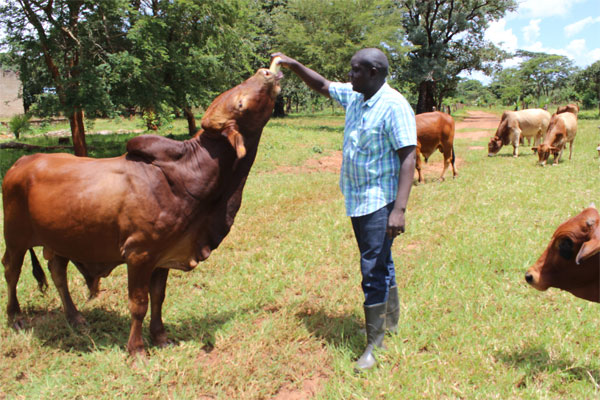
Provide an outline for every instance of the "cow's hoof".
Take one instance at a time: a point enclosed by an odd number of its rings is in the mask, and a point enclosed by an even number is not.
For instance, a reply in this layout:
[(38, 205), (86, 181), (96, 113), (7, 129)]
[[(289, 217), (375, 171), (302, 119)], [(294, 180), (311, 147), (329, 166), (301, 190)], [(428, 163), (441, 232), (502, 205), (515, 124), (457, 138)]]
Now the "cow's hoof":
[(75, 328), (78, 329), (83, 329), (88, 327), (89, 325), (85, 318), (79, 313), (76, 314), (72, 316), (68, 316), (67, 319), (70, 325)]
[(23, 318), (18, 317), (18, 318), (13, 319), (10, 324), (13, 330), (14, 329), (16, 331), (20, 331), (25, 329), (27, 327)]
[(164, 348), (172, 346), (176, 343), (175, 342), (169, 339), (166, 335), (167, 334), (162, 334), (152, 337), (152, 342), (156, 347), (160, 348)]

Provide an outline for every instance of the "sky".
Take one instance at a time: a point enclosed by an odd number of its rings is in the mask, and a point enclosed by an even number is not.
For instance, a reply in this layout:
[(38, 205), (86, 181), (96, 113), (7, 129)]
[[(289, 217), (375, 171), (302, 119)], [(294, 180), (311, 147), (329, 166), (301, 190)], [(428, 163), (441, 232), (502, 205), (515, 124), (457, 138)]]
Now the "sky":
[[(485, 34), (485, 38), (506, 51), (513, 52), (518, 49), (565, 56), (572, 60), (576, 66), (583, 68), (587, 67), (596, 61), (600, 60), (600, 0), (517, 0), (519, 5), (516, 12), (508, 13), (503, 19), (491, 23)], [(488, 84), (491, 79), (479, 73), (475, 73), (469, 76)], [(519, 64), (519, 59), (512, 59), (504, 62), (503, 67), (513, 67)]]

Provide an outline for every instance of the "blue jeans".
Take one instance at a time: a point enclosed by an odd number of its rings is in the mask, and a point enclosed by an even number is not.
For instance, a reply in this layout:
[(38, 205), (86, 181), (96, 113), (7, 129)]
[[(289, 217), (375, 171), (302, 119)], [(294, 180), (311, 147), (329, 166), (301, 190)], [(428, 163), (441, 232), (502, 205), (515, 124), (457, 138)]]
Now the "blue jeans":
[(388, 218), (394, 206), (394, 201), (386, 206), (370, 214), (358, 217), (351, 217), (352, 225), (360, 252), (361, 258), (360, 262), (362, 277), (362, 281), (361, 285), (365, 296), (365, 300), (364, 305), (371, 305), (386, 302), (388, 294), (389, 288), (396, 285), (395, 272), (395, 267), (392, 258), (391, 250), (393, 239), (390, 239), (386, 232)]

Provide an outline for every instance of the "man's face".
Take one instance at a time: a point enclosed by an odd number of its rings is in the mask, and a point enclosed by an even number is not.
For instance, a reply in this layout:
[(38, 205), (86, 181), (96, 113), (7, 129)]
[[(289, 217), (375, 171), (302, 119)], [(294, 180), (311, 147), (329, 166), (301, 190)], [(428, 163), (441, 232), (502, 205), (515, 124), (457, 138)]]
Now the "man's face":
[(351, 69), (348, 75), (354, 91), (362, 93), (368, 92), (372, 85), (371, 69), (366, 66), (360, 62), (360, 60), (353, 58), (351, 61)]

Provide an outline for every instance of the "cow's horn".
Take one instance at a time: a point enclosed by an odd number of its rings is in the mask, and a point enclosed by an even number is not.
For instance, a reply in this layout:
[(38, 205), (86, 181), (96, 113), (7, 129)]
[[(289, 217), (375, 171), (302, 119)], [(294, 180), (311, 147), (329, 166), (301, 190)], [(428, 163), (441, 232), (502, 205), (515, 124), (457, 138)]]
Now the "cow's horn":
[(281, 67), (279, 64), (281, 60), (281, 57), (277, 56), (272, 59), (271, 64), (269, 69), (273, 74), (277, 74), (280, 71)]

